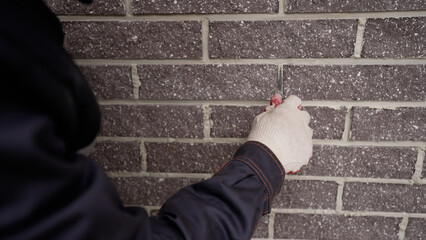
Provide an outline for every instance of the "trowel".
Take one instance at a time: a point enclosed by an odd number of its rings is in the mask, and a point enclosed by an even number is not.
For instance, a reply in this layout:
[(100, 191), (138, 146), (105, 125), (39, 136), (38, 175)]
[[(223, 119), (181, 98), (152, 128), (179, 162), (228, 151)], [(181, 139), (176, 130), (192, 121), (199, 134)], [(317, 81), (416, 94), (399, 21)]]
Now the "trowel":
[[(280, 65), (279, 69), (277, 85), (277, 90), (275, 94), (272, 97), (270, 101), (270, 105), (276, 107), (284, 102), (283, 97), (283, 70), (281, 66)], [(300, 106), (299, 104), (298, 109), (301, 110), (301, 105)]]
[(277, 90), (275, 94), (272, 97), (270, 101), (270, 105), (274, 105), (274, 107), (276, 107), (282, 103), (283, 103), (283, 73), (282, 68), (280, 65), (279, 69), (277, 85)]

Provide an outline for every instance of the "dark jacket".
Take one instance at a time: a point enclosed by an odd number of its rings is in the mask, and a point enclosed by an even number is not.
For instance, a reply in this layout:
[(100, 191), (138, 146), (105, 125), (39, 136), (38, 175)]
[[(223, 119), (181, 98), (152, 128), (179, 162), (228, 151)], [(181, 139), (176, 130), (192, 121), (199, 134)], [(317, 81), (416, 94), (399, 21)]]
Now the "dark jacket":
[(0, 10), (0, 72), (1, 76), (0, 95), (0, 239), (203, 239), (249, 239), (260, 216), (270, 210), (272, 198), (280, 188), (284, 177), (283, 168), (272, 152), (265, 146), (256, 142), (247, 142), (237, 151), (234, 158), (208, 180), (186, 187), (174, 195), (164, 204), (157, 217), (149, 217), (142, 208), (124, 208), (110, 180), (94, 161), (75, 152), (93, 141), (99, 129), (100, 115), (97, 103), (86, 82), (63, 47), (63, 34), (59, 20), (38, 0), (3, 1)]

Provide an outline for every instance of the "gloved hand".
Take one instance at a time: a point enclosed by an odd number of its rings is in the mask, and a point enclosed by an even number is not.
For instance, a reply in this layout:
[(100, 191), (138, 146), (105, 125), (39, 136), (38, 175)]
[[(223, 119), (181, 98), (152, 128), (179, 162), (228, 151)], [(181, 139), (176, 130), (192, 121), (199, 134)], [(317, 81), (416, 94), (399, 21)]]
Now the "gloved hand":
[(301, 105), (301, 99), (296, 96), (289, 96), (283, 103), (277, 106), (273, 105), (266, 108), (265, 112), (257, 116), (256, 117), (253, 122), (251, 131), (248, 138), (249, 141), (257, 141), (265, 145), (273, 152), (283, 165), (286, 173), (297, 172), (300, 168), (308, 163), (309, 159), (312, 155), (312, 139), (313, 131), (308, 125), (310, 120), (310, 116), (306, 111), (302, 111), (297, 108)]

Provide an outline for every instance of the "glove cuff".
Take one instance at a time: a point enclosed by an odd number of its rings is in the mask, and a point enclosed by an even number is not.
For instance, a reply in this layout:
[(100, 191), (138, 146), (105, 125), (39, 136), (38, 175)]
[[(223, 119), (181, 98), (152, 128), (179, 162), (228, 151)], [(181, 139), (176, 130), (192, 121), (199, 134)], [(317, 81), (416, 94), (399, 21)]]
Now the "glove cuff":
[(291, 145), (287, 142), (277, 142), (270, 139), (278, 139), (274, 136), (278, 133), (274, 131), (266, 125), (256, 125), (257, 130), (251, 132), (248, 138), (248, 141), (256, 141), (261, 143), (268, 147), (274, 154), (278, 159), (284, 168), (285, 172), (287, 173), (291, 171), (296, 171), (290, 167), (287, 161), (288, 156), (289, 151), (288, 146)]

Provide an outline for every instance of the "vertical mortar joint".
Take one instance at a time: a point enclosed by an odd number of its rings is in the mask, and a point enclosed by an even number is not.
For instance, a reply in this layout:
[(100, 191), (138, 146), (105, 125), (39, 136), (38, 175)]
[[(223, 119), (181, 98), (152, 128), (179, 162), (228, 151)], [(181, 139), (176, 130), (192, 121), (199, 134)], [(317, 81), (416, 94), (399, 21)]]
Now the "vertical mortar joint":
[(420, 182), (423, 169), (423, 163), (425, 156), (425, 151), (421, 149), (418, 149), (417, 160), (415, 164), (415, 171), (412, 177), (412, 180), (415, 182), (413, 183), (418, 183)]
[(274, 233), (275, 217), (275, 213), (273, 212), (271, 212), (269, 216), (268, 229), (268, 237), (269, 239), (273, 239), (274, 237)]
[(278, 15), (279, 14), (285, 14), (285, 0), (280, 0), (279, 3)]
[(136, 64), (132, 64), (131, 67), (131, 76), (133, 88), (133, 91), (134, 99), (139, 99), (139, 89), (141, 85), (141, 82), (138, 73), (137, 65)]
[(351, 133), (352, 121), (353, 115), (354, 109), (353, 111), (353, 106), (348, 106), (348, 110), (345, 117), (345, 121), (344, 130), (342, 136), (342, 141), (349, 141), (350, 139)]
[(408, 223), (409, 220), (408, 217), (403, 217), (403, 218), (400, 224), (399, 223), (399, 227), (398, 240), (404, 240), (405, 238), (405, 233)]
[(147, 152), (145, 147), (145, 143), (144, 141), (140, 141), (140, 152), (141, 162), (141, 166), (142, 172), (147, 172)]
[(276, 88), (277, 92), (282, 95), (283, 99), (285, 96), (283, 94), (283, 80), (284, 82), (283, 77), (283, 65), (282, 64), (278, 65), (278, 66)]
[(344, 182), (342, 181), (337, 181), (338, 186), (337, 190), (336, 201), (336, 211), (337, 213), (341, 213), (343, 208), (343, 200)]
[(129, 3), (133, 0), (124, 0), (125, 8), (126, 16), (132, 16), (132, 14), (131, 3)]
[(356, 35), (356, 39), (354, 47), (354, 53), (353, 57), (356, 58), (361, 58), (361, 54), (363, 45), (363, 41), (365, 29), (365, 26), (367, 19), (363, 18), (359, 18), (358, 23), (357, 31)]
[(202, 18), (202, 27), (201, 31), (202, 35), (202, 59), (205, 63), (206, 62), (209, 60), (209, 19), (207, 18)]
[(203, 116), (203, 120), (204, 130), (203, 128), (204, 138), (206, 139), (210, 139), (211, 137), (210, 132), (211, 134), (211, 125), (212, 127), (210, 116), (211, 118), (211, 113), (209, 105), (203, 105), (202, 108)]
[(143, 205), (141, 206), (139, 206), (145, 209), (150, 216), (151, 214), (152, 211), (156, 211), (160, 210), (161, 207), (159, 206)]

